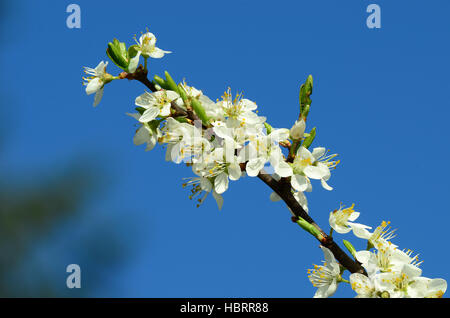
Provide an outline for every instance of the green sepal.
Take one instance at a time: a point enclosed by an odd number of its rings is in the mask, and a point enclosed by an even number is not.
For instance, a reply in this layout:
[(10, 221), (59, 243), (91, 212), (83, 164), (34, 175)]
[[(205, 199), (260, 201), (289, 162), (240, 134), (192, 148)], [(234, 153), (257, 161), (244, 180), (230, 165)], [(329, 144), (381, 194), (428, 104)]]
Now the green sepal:
[(306, 105), (311, 105), (311, 101), (310, 96), (312, 94), (313, 88), (313, 78), (310, 74), (304, 84), (301, 85), (300, 90), (299, 98), (300, 106), (300, 114), (303, 114)]
[(308, 149), (311, 145), (315, 138), (316, 134), (316, 127), (314, 127), (309, 134), (308, 137), (306, 137), (302, 145), (304, 147)]
[(187, 119), (184, 117), (175, 117), (174, 119), (181, 123), (189, 123)]
[(354, 258), (356, 258), (356, 250), (350, 242), (346, 240), (343, 240), (343, 243), (344, 245)]
[(143, 107), (141, 107), (139, 106), (134, 109), (137, 111), (142, 115), (145, 111), (146, 109)]
[(160, 126), (161, 122), (165, 120), (164, 118), (162, 119), (156, 119), (151, 121), (147, 123), (150, 128), (154, 131), (156, 131), (159, 126)]
[(127, 70), (129, 63), (128, 50), (127, 52), (125, 43), (121, 42), (114, 38), (113, 42), (109, 42), (108, 45), (106, 52), (108, 56), (113, 62), (115, 64), (119, 67), (124, 70)]

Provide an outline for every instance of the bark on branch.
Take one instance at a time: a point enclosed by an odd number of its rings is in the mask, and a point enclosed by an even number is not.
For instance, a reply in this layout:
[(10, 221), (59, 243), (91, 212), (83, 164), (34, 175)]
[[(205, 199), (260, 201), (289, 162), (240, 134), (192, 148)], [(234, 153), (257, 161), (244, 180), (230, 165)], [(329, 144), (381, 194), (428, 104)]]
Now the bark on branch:
[(294, 217), (300, 217), (302, 218), (314, 226), (321, 232), (324, 239), (320, 241), (321, 245), (330, 249), (338, 262), (352, 273), (356, 273), (367, 274), (359, 262), (356, 261), (351, 258), (322, 230), (302, 207), (295, 198), (291, 192), (290, 184), (281, 181), (277, 181), (263, 170), (258, 174), (258, 178), (262, 180), (267, 185), (282, 198), (282, 200), (286, 203)]

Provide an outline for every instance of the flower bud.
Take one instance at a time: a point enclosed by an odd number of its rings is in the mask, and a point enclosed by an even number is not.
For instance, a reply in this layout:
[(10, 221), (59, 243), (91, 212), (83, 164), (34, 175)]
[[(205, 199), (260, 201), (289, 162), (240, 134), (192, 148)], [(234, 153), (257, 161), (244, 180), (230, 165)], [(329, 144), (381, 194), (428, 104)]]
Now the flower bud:
[(178, 92), (181, 98), (184, 103), (188, 103), (188, 95), (187, 95), (185, 90), (182, 84), (180, 84), (182, 83), (178, 84)]
[(324, 237), (320, 230), (318, 229), (313, 225), (304, 219), (299, 216), (297, 216), (296, 219), (296, 223), (305, 230), (311, 234), (315, 237), (320, 241), (322, 242), (324, 239)]
[(179, 90), (177, 84), (175, 83), (173, 79), (167, 71), (165, 71), (165, 75), (166, 79), (165, 82), (172, 91), (179, 93)]
[(380, 297), (383, 298), (390, 298), (390, 296), (389, 292), (385, 291), (381, 293)]
[(191, 104), (194, 111), (204, 124), (207, 125), (209, 124), (209, 119), (207, 115), (206, 114), (205, 110), (202, 105), (197, 99), (193, 98), (191, 100)]
[(157, 75), (155, 75), (154, 78), (154, 82), (159, 85), (162, 89), (170, 90), (169, 86), (167, 84), (164, 79), (163, 79)]
[(348, 241), (347, 240), (343, 240), (343, 243), (344, 245), (347, 249), (352, 255), (353, 257), (357, 257), (354, 255), (356, 255), (356, 251), (352, 244)]
[(306, 126), (306, 124), (304, 120), (302, 119), (298, 120), (297, 120), (290, 130), (290, 135), (293, 140), (299, 140), (303, 138), (304, 133)]

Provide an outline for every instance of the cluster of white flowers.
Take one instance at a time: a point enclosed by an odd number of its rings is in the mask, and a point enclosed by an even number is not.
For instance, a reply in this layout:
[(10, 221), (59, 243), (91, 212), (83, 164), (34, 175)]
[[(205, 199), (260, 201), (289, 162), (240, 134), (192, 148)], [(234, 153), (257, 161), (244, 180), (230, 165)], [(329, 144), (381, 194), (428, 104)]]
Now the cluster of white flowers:
[[(308, 210), (306, 197), (303, 193), (312, 191), (311, 179), (320, 180), (323, 187), (328, 190), (333, 190), (326, 182), (330, 177), (330, 172), (339, 162), (331, 160), (337, 155), (327, 155), (326, 149), (321, 147), (314, 148), (312, 152), (300, 144), (305, 137), (306, 117), (298, 119), (291, 129), (284, 128), (274, 129), (266, 123), (266, 117), (257, 115), (257, 104), (238, 93), (233, 97), (230, 87), (216, 103), (206, 96), (202, 91), (190, 86), (184, 82), (174, 87), (166, 88), (156, 85), (157, 91), (144, 93), (136, 98), (135, 103), (140, 113), (128, 114), (140, 122), (141, 127), (137, 130), (134, 140), (135, 145), (147, 144), (146, 150), (152, 150), (157, 143), (167, 146), (166, 159), (178, 163), (183, 162), (191, 166), (196, 177), (191, 178), (184, 185), (193, 186), (191, 198), (196, 197), (200, 205), (210, 191), (221, 209), (223, 202), (222, 194), (228, 189), (229, 180), (235, 181), (244, 175), (255, 177), (267, 166), (277, 180), (290, 177), (293, 195), (305, 210)], [(150, 57), (159, 59), (169, 52), (155, 47), (156, 39), (153, 33), (147, 32), (140, 37), (134, 46), (135, 55), (129, 58), (128, 72), (135, 72), (141, 56), (146, 60)], [(98, 104), (103, 95), (104, 85), (118, 78), (106, 73), (107, 64), (102, 61), (95, 69), (85, 68), (91, 77), (86, 80), (86, 94), (96, 93), (94, 107)], [(191, 110), (194, 101), (199, 104), (207, 120), (206, 124), (200, 120), (191, 122), (182, 116), (178, 116), (174, 109)], [(291, 140), (297, 142), (295, 155), (289, 163), (280, 143), (290, 144)], [(270, 200), (275, 201), (282, 199), (275, 193), (271, 193)]]
[[(200, 205), (210, 191), (221, 209), (223, 202), (222, 194), (228, 189), (230, 180), (235, 181), (245, 174), (255, 178), (268, 164), (273, 170), (275, 178), (290, 177), (295, 196), (306, 211), (307, 209), (306, 199), (303, 192), (312, 190), (310, 179), (320, 179), (325, 189), (332, 190), (326, 182), (330, 177), (330, 170), (336, 166), (337, 162), (331, 160), (334, 156), (327, 156), (324, 148), (315, 148), (311, 153), (306, 147), (299, 147), (297, 155), (291, 164), (287, 162), (280, 143), (288, 141), (294, 133), (298, 141), (304, 137), (305, 123), (302, 119), (300, 126), (297, 122), (291, 130), (285, 128), (275, 129), (266, 125), (266, 118), (258, 115), (256, 104), (239, 93), (233, 96), (229, 88), (220, 99), (214, 102), (199, 90), (184, 83), (177, 88), (188, 97), (187, 101), (182, 99), (179, 91), (161, 89), (152, 93), (146, 92), (135, 99), (140, 113), (129, 114), (138, 120), (142, 126), (137, 131), (134, 140), (137, 145), (147, 143), (147, 150), (152, 149), (157, 142), (167, 146), (166, 160), (190, 165), (195, 176), (183, 184), (193, 186), (191, 198), (196, 197)], [(208, 118), (208, 126), (200, 120), (191, 123), (182, 118), (174, 117), (171, 111), (175, 107), (187, 111), (193, 99), (197, 100), (203, 108)], [(280, 199), (274, 192), (270, 198), (275, 202)]]
[[(84, 68), (89, 77), (85, 79), (87, 95), (95, 93), (94, 107), (99, 103), (103, 95), (104, 86), (113, 80), (125, 78), (143, 80), (136, 75), (144, 74), (146, 85), (152, 92), (145, 92), (135, 99), (136, 113), (127, 114), (138, 121), (139, 126), (133, 140), (136, 145), (146, 145), (146, 150), (152, 150), (158, 143), (166, 148), (166, 160), (178, 164), (183, 163), (192, 168), (194, 177), (186, 178), (183, 185), (192, 187), (190, 197), (197, 200), (199, 206), (211, 192), (220, 210), (224, 201), (222, 195), (228, 188), (231, 181), (235, 181), (244, 176), (255, 177), (269, 172), (276, 181), (281, 180), (290, 188), (290, 192), (307, 213), (308, 209), (305, 193), (313, 190), (311, 180), (319, 180), (325, 190), (334, 189), (327, 183), (339, 160), (334, 160), (337, 154), (328, 154), (327, 148), (319, 147), (308, 150), (315, 137), (315, 128), (306, 134), (306, 123), (311, 101), (308, 96), (312, 93), (312, 76), (300, 87), (300, 115), (291, 128), (272, 128), (263, 116), (259, 116), (256, 103), (238, 93), (233, 96), (230, 87), (215, 103), (201, 91), (184, 83), (176, 84), (166, 71), (166, 80), (156, 76), (151, 84), (147, 78), (147, 58), (161, 58), (169, 52), (156, 48), (156, 37), (148, 31), (126, 51), (125, 44), (115, 39), (108, 47), (107, 53), (114, 63), (125, 71), (116, 77), (106, 73), (107, 62), (100, 62), (96, 68)], [(330, 214), (329, 221), (332, 231), (343, 234), (353, 232), (356, 237), (367, 240), (367, 250), (356, 252), (349, 242), (345, 241), (347, 248), (367, 272), (350, 274), (349, 280), (342, 278), (344, 267), (338, 263), (330, 250), (321, 245), (326, 262), (309, 271), (310, 281), (318, 288), (315, 297), (328, 297), (334, 294), (339, 283), (348, 282), (359, 297), (441, 297), (446, 290), (446, 281), (442, 279), (431, 279), (422, 277), (417, 256), (413, 257), (410, 251), (400, 251), (390, 240), (396, 235), (388, 229), (388, 223), (384, 222), (371, 233), (371, 227), (354, 222), (359, 216), (353, 205), (348, 208), (341, 207)], [(270, 196), (271, 201), (278, 201), (282, 198), (274, 191)], [(140, 57), (144, 57), (145, 65), (138, 67)], [(317, 229), (300, 222), (305, 227), (317, 233)]]
[(389, 222), (383, 221), (373, 232), (369, 231), (371, 227), (353, 222), (359, 217), (360, 213), (355, 211), (353, 206), (346, 208), (341, 207), (330, 213), (329, 222), (332, 229), (337, 232), (343, 234), (352, 231), (356, 237), (367, 240), (367, 250), (357, 251), (350, 245), (351, 252), (357, 261), (361, 263), (367, 275), (360, 273), (354, 273), (349, 276), (349, 281), (342, 278), (343, 270), (336, 261), (332, 253), (326, 247), (322, 247), (326, 261), (321, 266), (315, 265), (314, 269), (308, 270), (309, 278), (313, 285), (318, 288), (314, 297), (329, 297), (335, 293), (339, 282), (348, 282), (359, 298), (404, 298), (408, 297), (415, 298), (431, 298), (442, 297), (448, 286), (444, 279), (433, 279), (422, 277), (421, 262), (417, 255), (413, 256), (411, 250), (401, 250), (390, 241), (396, 236), (389, 226)]

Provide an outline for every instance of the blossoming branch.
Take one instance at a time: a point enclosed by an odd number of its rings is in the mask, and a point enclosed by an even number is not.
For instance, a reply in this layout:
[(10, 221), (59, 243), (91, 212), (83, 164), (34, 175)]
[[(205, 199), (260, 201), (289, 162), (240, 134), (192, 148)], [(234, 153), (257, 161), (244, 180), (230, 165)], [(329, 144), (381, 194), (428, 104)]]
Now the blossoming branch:
[[(135, 113), (127, 113), (138, 122), (139, 126), (133, 140), (135, 145), (145, 145), (145, 151), (151, 150), (158, 144), (166, 146), (165, 160), (191, 167), (192, 175), (184, 179), (183, 186), (191, 188), (189, 197), (195, 200), (199, 207), (211, 193), (220, 210), (224, 203), (223, 195), (232, 183), (245, 175), (259, 178), (273, 190), (269, 198), (273, 201), (284, 200), (292, 215), (292, 221), (317, 239), (324, 254), (325, 262), (308, 271), (310, 281), (318, 289), (313, 297), (328, 297), (333, 295), (340, 283), (348, 283), (355, 292), (357, 297), (442, 297), (448, 287), (445, 280), (422, 277), (421, 261), (408, 250), (401, 250), (392, 241), (396, 232), (390, 229), (389, 222), (384, 221), (374, 230), (369, 226), (354, 222), (361, 213), (354, 211), (354, 204), (346, 208), (342, 206), (329, 214), (330, 231), (327, 235), (308, 213), (307, 193), (312, 191), (314, 179), (326, 190), (333, 190), (329, 182), (332, 172), (338, 165), (337, 155), (331, 153), (324, 147), (311, 147), (316, 137), (316, 128), (306, 131), (314, 80), (310, 75), (300, 87), (298, 117), (291, 128), (274, 128), (265, 117), (258, 115), (256, 103), (246, 98), (240, 93), (233, 94), (229, 87), (220, 98), (213, 101), (200, 90), (188, 85), (185, 81), (177, 84), (167, 71), (163, 78), (155, 74), (150, 81), (148, 77), (148, 59), (153, 58), (159, 59), (172, 52), (156, 48), (156, 36), (148, 31), (127, 48), (125, 44), (116, 39), (108, 44), (107, 56), (123, 71), (115, 76), (105, 72), (109, 62), (102, 61), (94, 68), (84, 68), (89, 77), (84, 78), (88, 96), (95, 93), (94, 106), (98, 105), (103, 95), (105, 86), (115, 80), (136, 80), (145, 85), (148, 90), (135, 99)], [(357, 238), (367, 241), (367, 250), (357, 251), (348, 240), (343, 240), (347, 253), (337, 245), (333, 238), (333, 231), (341, 234), (352, 233)], [(344, 278), (345, 271), (351, 272), (348, 279)], [(142, 57), (144, 64), (139, 66)]]

